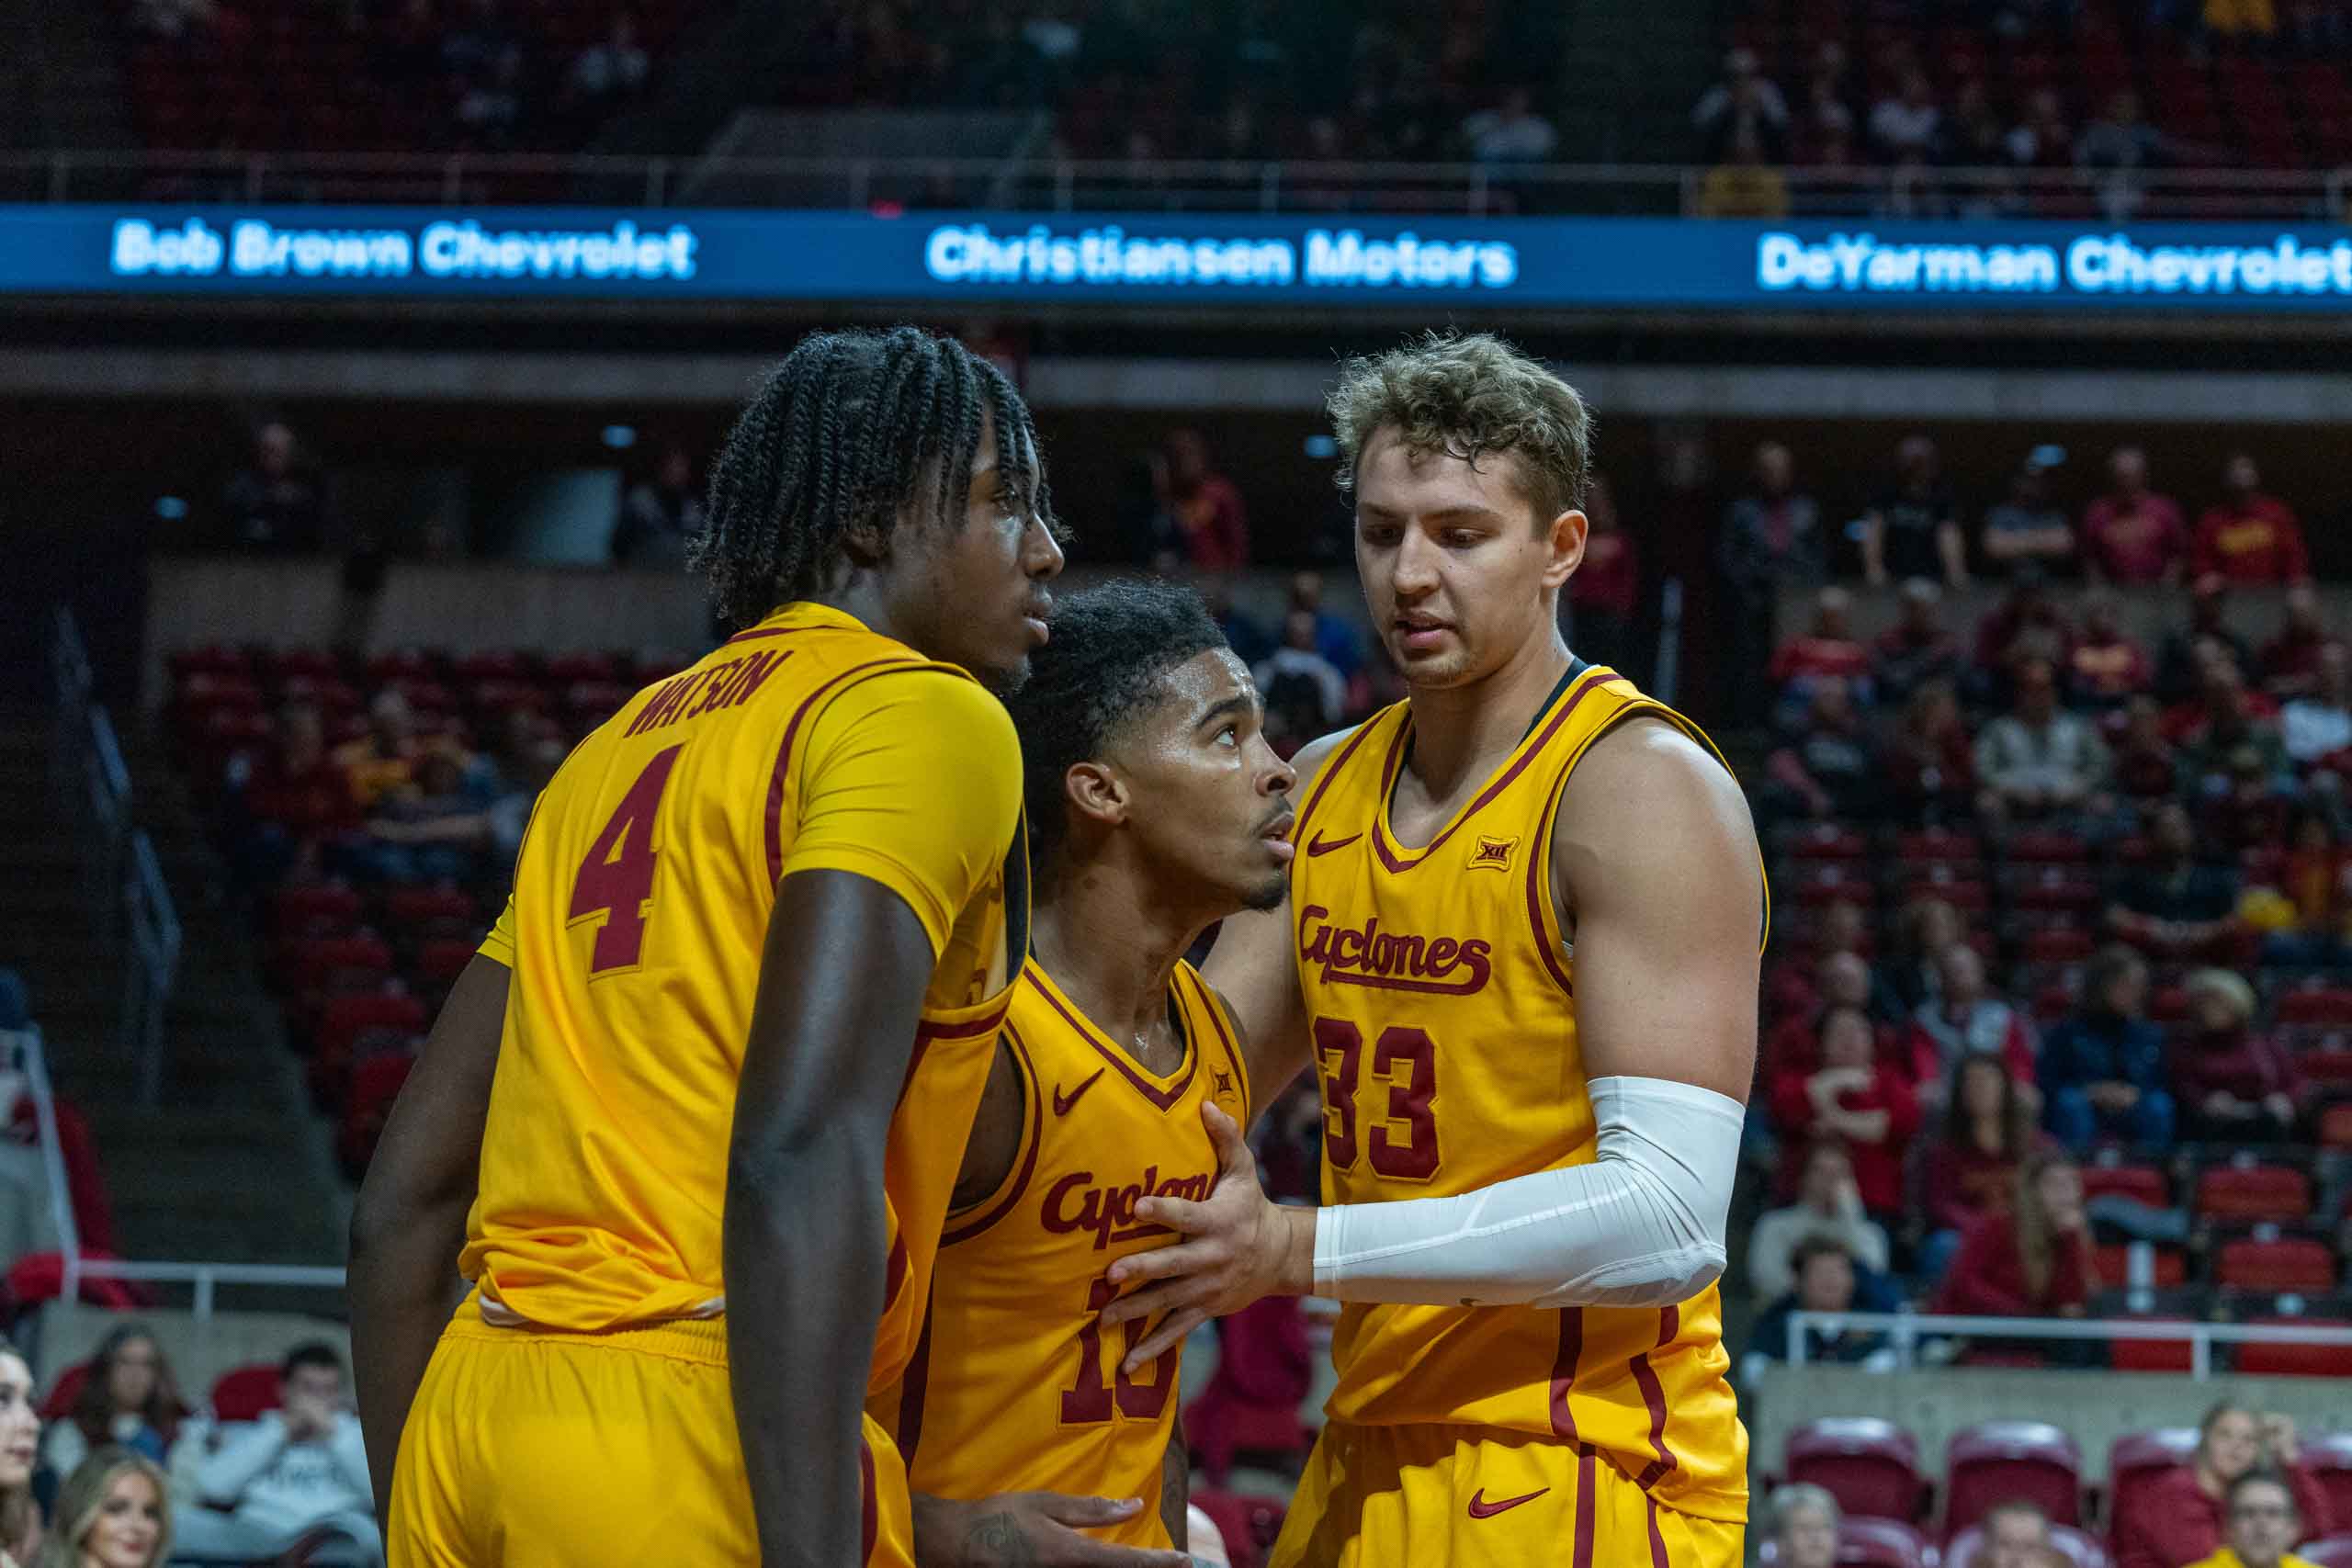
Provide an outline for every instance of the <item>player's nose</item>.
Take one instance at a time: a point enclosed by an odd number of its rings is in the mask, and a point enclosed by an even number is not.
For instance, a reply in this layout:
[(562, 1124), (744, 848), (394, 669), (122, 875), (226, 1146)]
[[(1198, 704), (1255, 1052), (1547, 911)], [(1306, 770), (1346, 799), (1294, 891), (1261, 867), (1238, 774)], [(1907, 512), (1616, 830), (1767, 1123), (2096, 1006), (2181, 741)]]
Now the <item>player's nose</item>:
[(1023, 536), (1022, 564), (1025, 575), (1035, 581), (1049, 580), (1058, 575), (1065, 565), (1065, 555), (1051, 528), (1040, 518), (1033, 518)]

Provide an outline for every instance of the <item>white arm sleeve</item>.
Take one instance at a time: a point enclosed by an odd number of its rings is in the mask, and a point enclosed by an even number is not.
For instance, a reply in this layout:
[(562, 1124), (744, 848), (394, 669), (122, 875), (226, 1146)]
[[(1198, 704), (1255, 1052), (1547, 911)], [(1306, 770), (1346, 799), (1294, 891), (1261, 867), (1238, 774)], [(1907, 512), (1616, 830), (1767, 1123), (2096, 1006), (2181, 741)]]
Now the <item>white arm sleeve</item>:
[(1457, 1196), (1329, 1207), (1319, 1211), (1315, 1248), (1315, 1294), (1347, 1301), (1400, 1303), (1660, 1306), (1681, 1303), (1717, 1279), (1725, 1265), (1724, 1236), (1745, 1111), (1736, 1100), (1701, 1087), (1650, 1077), (1611, 1077), (1589, 1086), (1597, 1125), (1596, 1157), (1590, 1164), (1537, 1172)]

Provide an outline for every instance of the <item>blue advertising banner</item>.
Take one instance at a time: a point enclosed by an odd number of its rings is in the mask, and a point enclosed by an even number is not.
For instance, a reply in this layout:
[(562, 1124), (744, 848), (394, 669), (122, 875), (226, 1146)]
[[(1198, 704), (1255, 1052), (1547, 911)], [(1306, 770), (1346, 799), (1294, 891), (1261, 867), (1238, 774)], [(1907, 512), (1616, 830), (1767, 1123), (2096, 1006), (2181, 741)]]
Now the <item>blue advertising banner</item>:
[(0, 206), (0, 294), (775, 301), (1214, 303), (1220, 306), (1412, 310), (1441, 313), (1517, 309), (2132, 310), (2195, 312), (2352, 310), (2352, 230), (2271, 225), (1828, 220), (1773, 222), (1631, 219), (1324, 219), (1208, 215), (919, 213), (892, 217), (837, 212), (655, 209)]

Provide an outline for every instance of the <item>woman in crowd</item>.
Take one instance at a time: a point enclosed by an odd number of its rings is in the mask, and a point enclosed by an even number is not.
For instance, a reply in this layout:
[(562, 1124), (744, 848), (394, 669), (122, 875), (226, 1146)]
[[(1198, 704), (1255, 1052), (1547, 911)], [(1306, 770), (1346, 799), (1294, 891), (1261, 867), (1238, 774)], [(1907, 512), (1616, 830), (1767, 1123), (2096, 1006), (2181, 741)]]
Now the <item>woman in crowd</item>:
[(27, 1359), (4, 1339), (0, 1339), (0, 1568), (28, 1568), (42, 1542), (42, 1520), (31, 1488), (39, 1449), (40, 1419), (33, 1401), (34, 1381)]
[[(1966, 1315), (2027, 1317), (2048, 1316), (2080, 1317), (2086, 1312), (2096, 1274), (2080, 1169), (2065, 1155), (2038, 1152), (2023, 1161), (2010, 1210), (1988, 1214), (1967, 1234), (1936, 1298), (1936, 1312)], [(2063, 1347), (2051, 1359), (2066, 1359)]]
[(1937, 961), (1947, 949), (1965, 943), (1966, 926), (1956, 907), (1945, 899), (1925, 895), (1905, 903), (1896, 915), (1894, 949), (1886, 964), (1891, 985), (1907, 1013), (1941, 996), (1941, 979)]
[(1902, 821), (1929, 824), (1968, 817), (1976, 791), (1973, 743), (1953, 687), (1947, 680), (1929, 680), (1911, 694), (1882, 754), (1882, 764)]
[(2169, 1145), (2174, 1133), (2174, 1103), (2163, 1078), (2165, 1049), (2162, 1032), (2143, 1017), (2149, 979), (2147, 963), (2129, 947), (2113, 943), (2098, 952), (2084, 969), (2079, 1010), (2048, 1032), (2038, 1066), (2047, 1127), (2071, 1149), (2082, 1153), (2100, 1136), (2120, 1137), (2145, 1145)]
[(2192, 1024), (2174, 1052), (2170, 1078), (2188, 1136), (2222, 1142), (2271, 1141), (2291, 1136), (2298, 1123), (2305, 1085), (2292, 1057), (2274, 1042), (2249, 1028), (2256, 1003), (2253, 988), (2243, 977), (2226, 969), (2208, 968), (2195, 971), (2187, 981)]
[(58, 1495), (55, 1527), (34, 1560), (33, 1568), (158, 1568), (169, 1556), (170, 1519), (167, 1480), (160, 1466), (128, 1447), (110, 1445), (97, 1449), (75, 1469)]
[(1821, 1140), (1842, 1142), (1848, 1149), (1864, 1207), (1883, 1220), (1900, 1214), (1904, 1153), (1920, 1119), (1916, 1096), (1906, 1075), (1878, 1057), (1877, 1033), (1867, 1014), (1858, 1006), (1833, 1006), (1825, 1010), (1818, 1029), (1818, 1067), (1783, 1072), (1775, 1086), (1771, 1109), (1776, 1127), (1792, 1153)]
[(69, 1417), (54, 1424), (44, 1437), (42, 1458), (50, 1470), (60, 1478), (72, 1474), (90, 1452), (107, 1444), (119, 1444), (157, 1464), (162, 1464), (188, 1409), (159, 1345), (148, 1329), (132, 1323), (112, 1330), (99, 1344)]
[(1921, 1165), (1922, 1210), (1929, 1231), (1919, 1256), (1919, 1273), (1930, 1286), (1940, 1280), (1969, 1232), (1988, 1217), (2009, 1210), (2020, 1169), (2030, 1155), (2054, 1153), (2058, 1145), (2034, 1127), (2032, 1110), (2022, 1087), (1996, 1055), (1974, 1054), (1963, 1057), (1952, 1067), (1939, 1134), (1926, 1145)]

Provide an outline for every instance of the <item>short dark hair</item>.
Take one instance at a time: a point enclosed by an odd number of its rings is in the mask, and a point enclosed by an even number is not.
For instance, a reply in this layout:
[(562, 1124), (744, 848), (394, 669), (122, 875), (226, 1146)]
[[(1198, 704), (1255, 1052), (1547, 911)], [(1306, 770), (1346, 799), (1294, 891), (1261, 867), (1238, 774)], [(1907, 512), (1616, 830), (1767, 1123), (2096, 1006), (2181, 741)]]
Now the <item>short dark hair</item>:
[(1029, 680), (1005, 701), (1019, 734), (1023, 753), (1032, 857), (1046, 882), (1068, 829), (1065, 781), (1069, 767), (1098, 757), (1124, 728), (1151, 706), (1153, 689), (1166, 672), (1203, 652), (1227, 647), (1225, 637), (1193, 590), (1155, 578), (1111, 580), (1058, 600), (1048, 642), (1031, 655)]
[(299, 1371), (307, 1367), (324, 1367), (341, 1375), (345, 1372), (345, 1360), (333, 1346), (323, 1341), (311, 1341), (298, 1345), (288, 1353), (281, 1365), (281, 1378), (289, 1380)]
[(1052, 513), (1030, 412), (1001, 371), (953, 339), (902, 326), (890, 329), (818, 333), (803, 340), (765, 378), (735, 423), (711, 469), (708, 527), (690, 546), (690, 564), (706, 577), (721, 619), (735, 626), (755, 623), (784, 603), (815, 595), (841, 558), (846, 533), (860, 525), (889, 530), (930, 479), (930, 510), (944, 525), (957, 517), (985, 415), (992, 415), (995, 449), (1003, 482), (1050, 525)]
[(2229, 1484), (2225, 1492), (2225, 1507), (2234, 1510), (2242, 1491), (2252, 1485), (2267, 1485), (2278, 1488), (2287, 1498), (2289, 1506), (2300, 1520), (2301, 1511), (2294, 1487), (2288, 1478), (2276, 1469), (2257, 1465), (2243, 1473)]
[(1856, 1261), (1854, 1253), (1844, 1241), (1833, 1235), (1816, 1232), (1806, 1235), (1796, 1245), (1792, 1256), (1792, 1275), (1800, 1278), (1811, 1261), (1821, 1257), (1834, 1255), (1847, 1260), (1850, 1265)]

